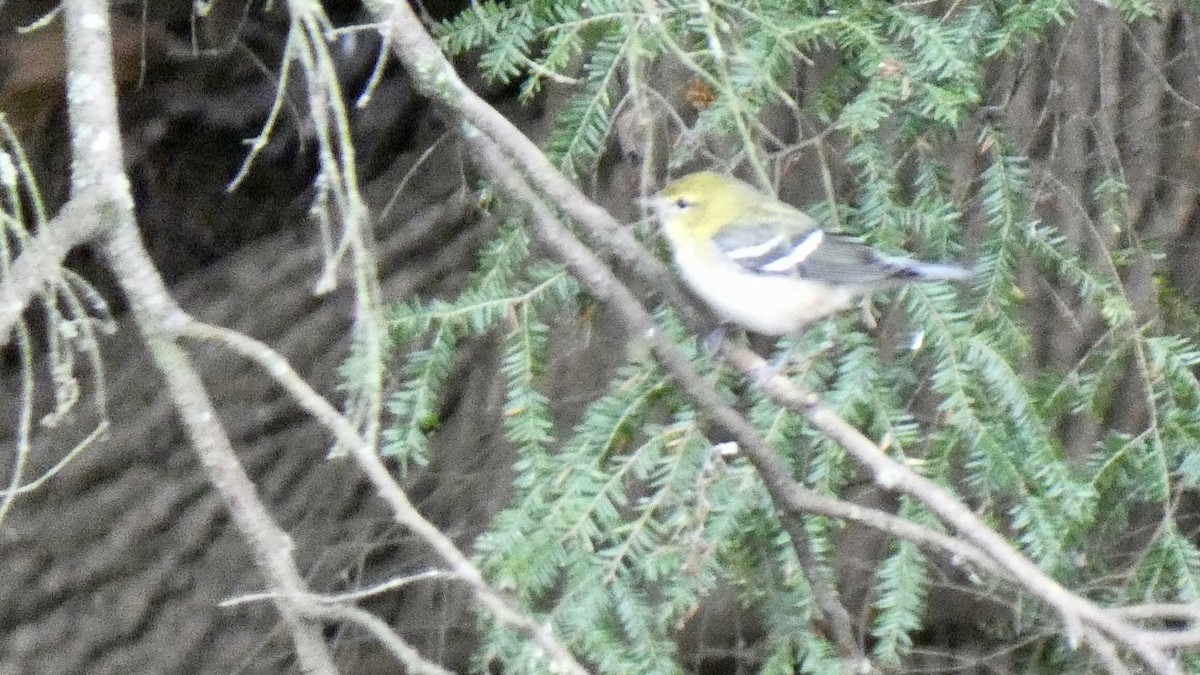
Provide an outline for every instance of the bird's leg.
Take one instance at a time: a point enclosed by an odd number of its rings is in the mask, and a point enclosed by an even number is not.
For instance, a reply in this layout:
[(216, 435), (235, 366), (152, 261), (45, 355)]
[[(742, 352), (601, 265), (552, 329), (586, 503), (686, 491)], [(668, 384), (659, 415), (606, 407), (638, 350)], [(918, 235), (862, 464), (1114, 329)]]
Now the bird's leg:
[(725, 326), (719, 326), (706, 334), (702, 341), (703, 347), (710, 356), (714, 356), (720, 353), (727, 338)]
[(787, 374), (787, 366), (795, 350), (795, 342), (790, 341), (785, 348), (778, 350), (778, 352), (762, 369), (764, 373), (757, 374), (762, 380), (778, 374)]

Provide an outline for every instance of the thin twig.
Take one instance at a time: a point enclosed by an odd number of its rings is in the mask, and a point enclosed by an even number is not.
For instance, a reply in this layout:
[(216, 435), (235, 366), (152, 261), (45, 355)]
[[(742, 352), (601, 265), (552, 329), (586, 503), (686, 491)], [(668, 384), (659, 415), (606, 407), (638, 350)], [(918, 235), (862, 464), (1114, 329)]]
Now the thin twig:
[[(351, 602), (401, 588), (422, 581), (433, 579), (453, 578), (454, 576), (441, 570), (432, 569), (421, 573), (394, 578), (371, 587), (345, 593), (325, 595), (313, 595), (310, 600), (326, 604)], [(275, 592), (262, 592), (239, 595), (221, 602), (219, 607), (228, 607), (274, 599), (278, 596)]]
[(7, 346), (12, 336), (12, 328), (34, 297), (61, 278), (63, 262), (69, 252), (80, 245), (94, 240), (104, 232), (111, 223), (103, 218), (102, 195), (95, 191), (84, 191), (74, 195), (60, 211), (30, 242), (16, 259), (7, 278), (0, 280), (0, 348)]
[(451, 672), (426, 659), (383, 620), (370, 612), (355, 606), (336, 603), (318, 602), (311, 598), (301, 598), (299, 604), (304, 614), (310, 618), (331, 620), (358, 625), (370, 633), (406, 668), (405, 672), (422, 675), (452, 675)]

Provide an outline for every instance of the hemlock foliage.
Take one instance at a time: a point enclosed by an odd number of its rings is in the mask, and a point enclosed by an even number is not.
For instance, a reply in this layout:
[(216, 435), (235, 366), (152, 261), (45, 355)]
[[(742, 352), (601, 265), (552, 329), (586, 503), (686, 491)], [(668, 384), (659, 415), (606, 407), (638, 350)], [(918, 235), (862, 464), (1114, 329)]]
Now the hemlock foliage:
[[(841, 144), (854, 187), (815, 211), (878, 245), (937, 259), (964, 256), (964, 209), (982, 226), (970, 252), (979, 275), (967, 288), (933, 285), (910, 288), (898, 297), (912, 338), (885, 348), (856, 315), (838, 316), (806, 332), (796, 352), (806, 356), (794, 376), (869, 437), (959, 494), (1039, 565), (1069, 587), (1110, 604), (1200, 597), (1200, 553), (1174, 520), (1173, 500), (1200, 481), (1200, 347), (1136, 313), (1120, 281), (1123, 268), (1147, 253), (1135, 246), (1087, 258), (1051, 224), (1039, 222), (1031, 207), (1031, 170), (1000, 123), (981, 115), (985, 70), (1071, 17), (1072, 2), (956, 3), (944, 17), (921, 3), (679, 0), (666, 2), (517, 0), (479, 3), (439, 27), (441, 43), (452, 55), (475, 54), (486, 78), (518, 84), (526, 101), (552, 82), (572, 92), (545, 149), (562, 171), (584, 179), (595, 175), (622, 111), (668, 120), (671, 166), (694, 165), (720, 148), (721, 158), (762, 178), (786, 172), (795, 151), (764, 118), (790, 115), (806, 136), (829, 128)], [(835, 648), (816, 627), (813, 596), (763, 487), (745, 461), (721, 454), (690, 404), (652, 362), (633, 358), (615, 372), (572, 431), (556, 437), (543, 384), (551, 312), (572, 311), (580, 288), (570, 276), (534, 256), (519, 218), (512, 217), (482, 256), (478, 272), (458, 298), (397, 306), (393, 318), (396, 342), (412, 349), (400, 367), (385, 451), (405, 464), (423, 463), (452, 360), (463, 337), (493, 332), (502, 338), (506, 434), (517, 451), (515, 495), (475, 545), (488, 580), (512, 594), (600, 673), (678, 672), (696, 667), (700, 657), (678, 651), (675, 639), (715, 589), (729, 587), (762, 628), (750, 662), (763, 673), (839, 672)], [(862, 478), (840, 448), (715, 364), (664, 309), (659, 323), (692, 353), (696, 366), (729, 401), (737, 401), (803, 482), (824, 494), (839, 495)], [(926, 551), (895, 540), (874, 572), (869, 652), (884, 665), (901, 667), (911, 652), (936, 578)], [(1100, 317), (1103, 329), (1070, 370), (1030, 373), (1032, 347), (1018, 275), (1025, 269), (1078, 294), (1083, 311)], [(994, 579), (982, 578), (973, 590), (1020, 608), (1011, 624), (986, 630), (1017, 644), (1026, 667), (1090, 673), (1088, 656), (1068, 649), (1053, 615)], [(1084, 457), (1067, 458), (1062, 424), (1075, 416), (1102, 421), (1118, 403), (1114, 392), (1133, 379), (1148, 421), (1138, 432), (1103, 431)], [(546, 672), (543, 654), (513, 632), (488, 626), (478, 668), (497, 662), (508, 672)], [(976, 132), (979, 174), (967, 199), (955, 193), (954, 170), (934, 149), (967, 126)], [(1126, 214), (1125, 182), (1110, 172), (1094, 187), (1102, 221), (1119, 228)], [(821, 564), (831, 566), (842, 524), (815, 517), (806, 526)], [(1128, 557), (1115, 556), (1110, 545), (1126, 534), (1135, 510), (1161, 514)], [(906, 498), (900, 516), (937, 529), (937, 520)], [(654, 84), (663, 65), (686, 70), (687, 83)], [(824, 66), (797, 88), (798, 75), (817, 58)], [(1151, 9), (1124, 2), (1121, 12), (1135, 18)]]

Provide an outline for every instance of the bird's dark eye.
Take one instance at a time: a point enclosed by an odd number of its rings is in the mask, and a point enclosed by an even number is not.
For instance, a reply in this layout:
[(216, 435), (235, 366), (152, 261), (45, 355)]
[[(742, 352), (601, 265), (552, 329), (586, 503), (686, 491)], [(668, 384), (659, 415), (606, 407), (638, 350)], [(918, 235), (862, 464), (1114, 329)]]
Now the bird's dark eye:
[(690, 202), (686, 199), (681, 197), (677, 199), (674, 203), (676, 207), (680, 209), (684, 209), (690, 206)]

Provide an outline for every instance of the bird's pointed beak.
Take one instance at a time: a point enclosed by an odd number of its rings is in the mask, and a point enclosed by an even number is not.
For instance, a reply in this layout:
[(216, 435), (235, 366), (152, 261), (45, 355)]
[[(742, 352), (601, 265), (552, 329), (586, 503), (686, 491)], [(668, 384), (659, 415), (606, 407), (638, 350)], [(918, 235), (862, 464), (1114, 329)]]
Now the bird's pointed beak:
[(665, 200), (659, 193), (653, 193), (655, 194), (643, 195), (636, 200), (641, 208), (658, 213), (664, 205)]
[(643, 214), (649, 213), (652, 217), (658, 214), (658, 208), (661, 198), (656, 194), (645, 194), (634, 198), (634, 202)]

